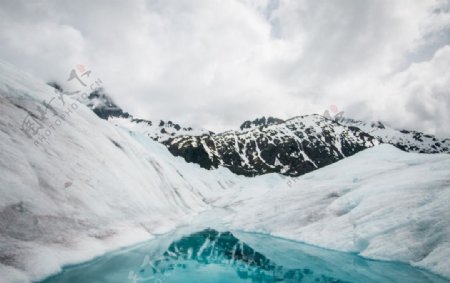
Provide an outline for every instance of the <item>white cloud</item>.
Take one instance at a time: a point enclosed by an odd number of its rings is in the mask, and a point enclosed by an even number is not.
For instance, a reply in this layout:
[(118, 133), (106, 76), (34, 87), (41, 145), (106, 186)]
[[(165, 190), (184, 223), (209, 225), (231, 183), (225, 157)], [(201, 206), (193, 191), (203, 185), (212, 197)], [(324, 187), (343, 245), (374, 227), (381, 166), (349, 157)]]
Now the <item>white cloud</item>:
[(211, 0), (64, 1), (20, 1), (0, 2), (0, 25), (0, 57), (46, 79), (55, 78), (63, 81), (75, 64), (82, 63), (94, 70), (103, 80), (107, 89), (120, 105), (130, 112), (143, 117), (169, 119), (182, 123), (219, 130), (238, 126), (243, 120), (262, 115), (274, 115), (282, 118), (325, 110), (331, 103), (357, 118), (380, 119), (399, 127), (406, 127), (450, 136), (447, 126), (449, 106), (447, 80), (438, 75), (445, 71), (449, 61), (445, 45), (450, 44), (450, 24), (449, 1), (432, 0), (428, 1), (346, 0), (335, 1), (311, 0), (237, 0), (224, 1)]
[(430, 61), (412, 64), (408, 69), (392, 77), (388, 85), (389, 89), (385, 92), (393, 96), (397, 93), (403, 93), (402, 99), (398, 104), (394, 103), (386, 103), (386, 110), (391, 112), (395, 111), (400, 125), (413, 128), (415, 124), (423, 128), (434, 128), (436, 132), (444, 136), (450, 137), (450, 127), (448, 124), (450, 120), (450, 51), (450, 46), (445, 46), (438, 50)]

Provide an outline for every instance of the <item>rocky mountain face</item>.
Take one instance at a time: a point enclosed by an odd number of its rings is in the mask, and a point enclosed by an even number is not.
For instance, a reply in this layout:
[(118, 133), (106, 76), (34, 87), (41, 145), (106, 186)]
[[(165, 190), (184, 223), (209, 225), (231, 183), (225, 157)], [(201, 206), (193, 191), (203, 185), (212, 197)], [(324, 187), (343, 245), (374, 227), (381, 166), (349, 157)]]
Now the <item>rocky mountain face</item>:
[(241, 130), (247, 130), (262, 126), (267, 126), (277, 124), (284, 122), (282, 119), (271, 117), (265, 118), (267, 117), (261, 117), (263, 118), (258, 118), (252, 121), (245, 121), (240, 127)]
[(341, 117), (338, 122), (343, 125), (357, 127), (363, 131), (379, 139), (383, 143), (388, 143), (393, 145), (400, 149), (408, 152), (427, 153), (450, 153), (450, 139), (445, 139), (415, 131), (399, 130), (394, 129), (380, 122), (366, 122), (345, 117)]
[(198, 136), (178, 136), (163, 142), (172, 154), (184, 157), (187, 162), (194, 162), (207, 169), (216, 168), (220, 166), (226, 167), (236, 174), (251, 176), (275, 172), (291, 176), (298, 176), (335, 162), (379, 143), (377, 139), (355, 127), (347, 127), (318, 115), (308, 115), (294, 118), (286, 121), (268, 125), (263, 125), (249, 130), (237, 131), (231, 131), (223, 133)]
[(101, 88), (90, 93), (88, 99), (85, 104), (90, 108), (101, 118), (106, 120), (111, 117), (122, 117), (127, 118), (131, 116), (129, 113), (123, 111), (119, 106), (115, 104), (112, 98), (105, 94), (104, 90)]
[(178, 135), (161, 142), (176, 156), (181, 156), (188, 162), (194, 162), (207, 169), (216, 168), (220, 166), (226, 167), (236, 174), (251, 176), (275, 172), (291, 176), (298, 176), (330, 164), (380, 143), (389, 143), (404, 151), (423, 153), (450, 153), (450, 139), (440, 139), (434, 136), (414, 131), (398, 130), (389, 127), (380, 122), (374, 122), (370, 123), (342, 117), (336, 121), (331, 120), (319, 115), (308, 115), (294, 118), (286, 121), (270, 117), (247, 121), (242, 124), (239, 131), (230, 131), (218, 134), (188, 135)]
[[(389, 127), (380, 122), (367, 122), (341, 117), (335, 121), (319, 115), (309, 115), (296, 117), (285, 121), (274, 117), (264, 117), (242, 123), (240, 130), (221, 133), (216, 134), (208, 130), (182, 126), (171, 121), (158, 120), (154, 121), (136, 118), (121, 109), (101, 88), (90, 94), (88, 98), (82, 102), (94, 111), (100, 118), (105, 119), (117, 126), (125, 128), (132, 132), (142, 133), (154, 140), (164, 144), (173, 155), (182, 157), (188, 162), (199, 164), (204, 169), (214, 169), (220, 166), (225, 167), (237, 174), (248, 176), (252, 176), (270, 173), (279, 173), (290, 176), (298, 176), (333, 163), (358, 152), (381, 143), (389, 143), (405, 151), (424, 153), (450, 153), (450, 139), (442, 139), (415, 131), (397, 130)], [(62, 91), (57, 84), (49, 84)]]
[(163, 143), (169, 139), (173, 138), (177, 136), (189, 136), (210, 135), (215, 133), (204, 129), (195, 129), (191, 127), (185, 127), (171, 121), (166, 121), (160, 120), (152, 121), (143, 119), (135, 118), (131, 115), (128, 117), (109, 117), (108, 121), (114, 124), (128, 129), (132, 131), (143, 133), (150, 138), (156, 141)]
[(91, 92), (88, 96), (84, 96), (78, 92), (66, 92), (63, 88), (59, 83), (55, 82), (48, 82), (47, 84), (55, 88), (55, 91), (59, 92), (65, 95), (68, 95), (90, 108), (95, 114), (101, 118), (107, 120), (111, 117), (120, 117), (127, 118), (131, 116), (129, 113), (123, 111), (113, 100), (108, 94), (106, 94), (103, 88), (98, 88)]

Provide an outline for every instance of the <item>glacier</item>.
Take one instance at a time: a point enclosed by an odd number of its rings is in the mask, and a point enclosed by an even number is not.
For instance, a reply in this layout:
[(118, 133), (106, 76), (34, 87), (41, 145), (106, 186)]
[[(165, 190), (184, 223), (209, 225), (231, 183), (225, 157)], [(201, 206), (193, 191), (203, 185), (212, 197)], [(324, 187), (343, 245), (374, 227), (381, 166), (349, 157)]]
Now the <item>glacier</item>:
[[(133, 130), (98, 118), (89, 108), (69, 97), (63, 102), (56, 99), (53, 88), (8, 64), (0, 61), (0, 140), (1, 146), (0, 169), (0, 282), (29, 282), (43, 279), (60, 271), (63, 266), (83, 262), (116, 249), (144, 241), (182, 226), (188, 226), (201, 216), (205, 225), (223, 225), (229, 228), (269, 234), (332, 249), (360, 254), (368, 258), (405, 262), (450, 278), (450, 156), (446, 154), (421, 154), (404, 152), (390, 145), (379, 145), (300, 177), (288, 177), (277, 174), (270, 174), (254, 177), (237, 176), (226, 169), (206, 170), (179, 157), (174, 157), (164, 146)], [(34, 119), (44, 128), (38, 137), (29, 137), (23, 128), (26, 117)], [(47, 117), (42, 117), (39, 107), (50, 101), (54, 101)]]

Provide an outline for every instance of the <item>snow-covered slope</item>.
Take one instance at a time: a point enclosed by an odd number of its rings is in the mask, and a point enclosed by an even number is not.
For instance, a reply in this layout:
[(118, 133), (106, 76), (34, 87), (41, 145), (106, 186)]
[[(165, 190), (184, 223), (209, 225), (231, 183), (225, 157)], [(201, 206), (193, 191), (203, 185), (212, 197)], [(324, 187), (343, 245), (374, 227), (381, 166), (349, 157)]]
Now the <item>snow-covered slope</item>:
[[(214, 197), (213, 192), (241, 185), (232, 173), (224, 169), (207, 175), (198, 165), (186, 164), (181, 158), (175, 158), (161, 145), (138, 133), (134, 134), (100, 119), (85, 106), (68, 97), (62, 102), (50, 87), (23, 74), (0, 62), (0, 171), (0, 282), (27, 282), (31, 279), (38, 279), (57, 271), (62, 265), (86, 260), (112, 249), (150, 238), (152, 234), (165, 232), (181, 224), (187, 223), (192, 216), (209, 208), (209, 198)], [(42, 104), (51, 101), (51, 108), (47, 108)]]
[[(108, 119), (110, 117), (122, 117), (126, 118), (130, 117), (129, 113), (123, 111), (123, 109), (117, 105), (111, 97), (106, 93), (101, 84), (95, 88), (88, 87), (83, 88), (79, 88), (72, 91), (66, 90), (64, 88), (61, 84), (52, 81), (47, 83), (49, 86), (53, 87), (56, 94), (63, 94), (67, 96), (71, 96), (72, 98), (85, 105), (97, 114), (100, 118), (104, 119)], [(96, 86), (95, 82), (92, 86)], [(65, 85), (65, 87), (69, 87)]]
[(363, 131), (379, 139), (383, 142), (391, 144), (401, 149), (409, 152), (428, 153), (450, 153), (450, 139), (446, 138), (445, 139), (415, 131), (399, 130), (392, 128), (380, 122), (366, 122), (348, 118), (342, 117), (337, 121), (341, 124), (348, 126), (352, 126), (360, 128)]
[[(388, 145), (377, 146), (298, 178), (290, 178), (275, 173), (251, 178), (236, 175), (223, 168), (208, 171), (171, 155), (164, 146), (123, 125), (117, 126), (99, 118), (87, 107), (68, 97), (61, 101), (52, 88), (4, 64), (0, 63), (0, 226), (0, 283), (29, 282), (59, 271), (62, 265), (84, 261), (121, 246), (132, 244), (190, 222), (200, 212), (207, 212), (209, 223), (221, 222), (234, 228), (270, 233), (340, 250), (360, 252), (365, 256), (410, 262), (450, 278), (450, 207), (450, 154), (433, 155), (406, 153)], [(312, 122), (301, 129), (318, 133), (316, 118), (312, 117)], [(334, 126), (332, 130), (347, 128)]]
[(228, 220), (234, 228), (271, 234), (301, 241), (328, 248), (358, 253), (369, 258), (407, 262), (450, 277), (450, 156), (446, 154), (432, 155), (428, 154), (406, 153), (390, 145), (380, 145), (321, 169), (296, 178), (285, 179), (286, 184), (264, 194), (257, 194), (244, 202), (239, 197), (229, 207), (236, 212)]
[(163, 142), (176, 136), (185, 135), (196, 135), (213, 134), (213, 133), (204, 129), (194, 129), (191, 127), (183, 127), (178, 124), (171, 121), (155, 120), (149, 120), (137, 118), (125, 111), (119, 106), (113, 100), (105, 91), (102, 86), (94, 90), (87, 89), (87, 92), (77, 91), (73, 92), (69, 91), (65, 91), (61, 85), (55, 82), (49, 82), (48, 85), (54, 88), (56, 93), (63, 93), (70, 96), (77, 101), (91, 109), (98, 117), (109, 121), (117, 126), (124, 127), (134, 132), (145, 134), (148, 137), (156, 141)]
[(195, 129), (191, 127), (183, 127), (178, 124), (171, 121), (165, 121), (161, 120), (153, 121), (143, 119), (133, 118), (132, 116), (128, 117), (115, 117), (111, 116), (107, 120), (117, 126), (120, 126), (145, 135), (153, 140), (163, 143), (169, 139), (179, 136), (194, 136), (209, 135), (214, 133), (204, 129)]

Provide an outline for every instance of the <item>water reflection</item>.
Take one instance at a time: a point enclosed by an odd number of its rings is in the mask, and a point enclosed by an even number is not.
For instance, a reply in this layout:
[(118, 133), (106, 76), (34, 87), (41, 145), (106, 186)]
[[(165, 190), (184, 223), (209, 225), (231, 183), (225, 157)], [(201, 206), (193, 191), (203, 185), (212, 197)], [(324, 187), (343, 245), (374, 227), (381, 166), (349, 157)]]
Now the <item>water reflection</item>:
[(351, 282), (450, 282), (442, 278), (404, 264), (365, 260), (355, 255), (335, 252), (267, 236), (235, 232), (222, 232), (212, 229), (207, 229), (180, 237), (178, 233), (162, 237), (135, 248), (113, 253), (86, 264), (65, 269), (63, 273), (45, 281), (45, 283), (101, 282), (122, 283), (129, 282), (133, 283), (142, 282), (152, 283), (173, 282), (334, 282), (338, 283)]
[(162, 258), (152, 261), (147, 257), (139, 271), (140, 275), (134, 279), (141, 279), (158, 278), (159, 274), (167, 276), (174, 272), (178, 272), (178, 269), (197, 268), (195, 263), (206, 265), (210, 264), (227, 265), (234, 268), (238, 277), (243, 280), (250, 280), (254, 282), (300, 282), (305, 278), (310, 277), (308, 281), (319, 282), (330, 282), (343, 283), (348, 281), (342, 280), (322, 274), (314, 274), (314, 271), (308, 268), (285, 269), (282, 265), (278, 265), (234, 236), (231, 232), (221, 232), (211, 229), (207, 229), (182, 238), (182, 239), (172, 243), (164, 254)]

